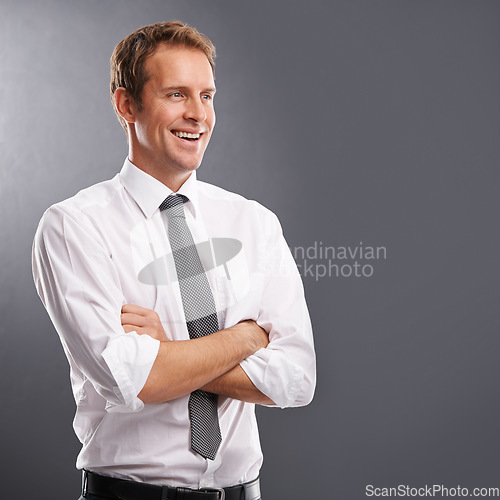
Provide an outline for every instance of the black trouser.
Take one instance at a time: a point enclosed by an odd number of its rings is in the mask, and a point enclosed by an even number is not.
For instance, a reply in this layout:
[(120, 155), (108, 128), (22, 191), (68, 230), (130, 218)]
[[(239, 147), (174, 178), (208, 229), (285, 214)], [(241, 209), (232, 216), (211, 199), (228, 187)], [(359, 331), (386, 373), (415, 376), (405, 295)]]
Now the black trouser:
[[(110, 500), (103, 497), (99, 497), (94, 495), (88, 494), (84, 497), (82, 496), (77, 500)], [(258, 500), (262, 500), (262, 497), (261, 499)]]

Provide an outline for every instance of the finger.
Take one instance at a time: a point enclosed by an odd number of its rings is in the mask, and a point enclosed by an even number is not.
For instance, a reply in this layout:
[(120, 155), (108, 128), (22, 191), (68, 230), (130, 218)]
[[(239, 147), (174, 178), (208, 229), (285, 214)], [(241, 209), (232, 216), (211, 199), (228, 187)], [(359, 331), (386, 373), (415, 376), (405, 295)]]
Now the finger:
[(142, 328), (140, 328), (134, 325), (126, 324), (124, 325), (122, 325), (122, 327), (125, 332), (126, 333), (135, 332), (140, 335), (141, 335), (145, 332), (142, 331)]
[(146, 320), (145, 316), (138, 315), (134, 313), (124, 313), (122, 314), (121, 315), (121, 323), (122, 325), (126, 324), (135, 325), (141, 327), (145, 326), (147, 320)]
[(151, 312), (153, 311), (151, 310), (137, 305), (131, 304), (123, 304), (121, 312), (124, 313), (130, 313), (137, 314), (142, 316), (146, 315)]

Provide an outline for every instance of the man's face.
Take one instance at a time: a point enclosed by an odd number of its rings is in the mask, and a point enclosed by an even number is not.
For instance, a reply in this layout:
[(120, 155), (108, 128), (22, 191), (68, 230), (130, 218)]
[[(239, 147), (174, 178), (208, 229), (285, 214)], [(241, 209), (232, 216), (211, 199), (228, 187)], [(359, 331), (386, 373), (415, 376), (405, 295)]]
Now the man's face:
[(215, 114), (213, 104), (215, 85), (211, 66), (203, 52), (189, 47), (161, 45), (155, 53), (147, 61), (145, 67), (148, 79), (143, 88), (141, 109), (136, 111), (134, 126), (136, 134), (134, 157), (140, 162), (140, 166), (151, 173), (160, 171), (168, 175), (185, 174), (196, 169), (200, 165), (215, 123)]

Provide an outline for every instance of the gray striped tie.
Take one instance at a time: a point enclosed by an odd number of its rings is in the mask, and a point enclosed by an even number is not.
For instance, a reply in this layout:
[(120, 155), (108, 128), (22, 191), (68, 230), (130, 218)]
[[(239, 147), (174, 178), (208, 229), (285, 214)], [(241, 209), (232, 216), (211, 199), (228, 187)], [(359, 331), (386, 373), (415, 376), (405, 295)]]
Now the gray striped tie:
[[(191, 233), (186, 222), (183, 203), (188, 199), (182, 195), (169, 195), (160, 206), (160, 210), (165, 212), (168, 218), (168, 234), (177, 273), (188, 332), (191, 339), (202, 337), (213, 333), (219, 330), (215, 303), (206, 274), (201, 262)], [(222, 439), (219, 425), (217, 407), (218, 395), (200, 390), (191, 393), (189, 400), (189, 413), (191, 424), (191, 448), (205, 458), (214, 460)]]

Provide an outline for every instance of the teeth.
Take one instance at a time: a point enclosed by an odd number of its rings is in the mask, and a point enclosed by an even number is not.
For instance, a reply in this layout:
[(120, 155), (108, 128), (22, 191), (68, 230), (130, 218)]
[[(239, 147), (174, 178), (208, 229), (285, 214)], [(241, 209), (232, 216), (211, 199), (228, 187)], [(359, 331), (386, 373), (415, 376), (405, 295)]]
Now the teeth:
[(200, 135), (199, 133), (195, 133), (195, 134), (179, 131), (174, 131), (174, 135), (175, 135), (180, 138), (197, 139), (201, 136)]

